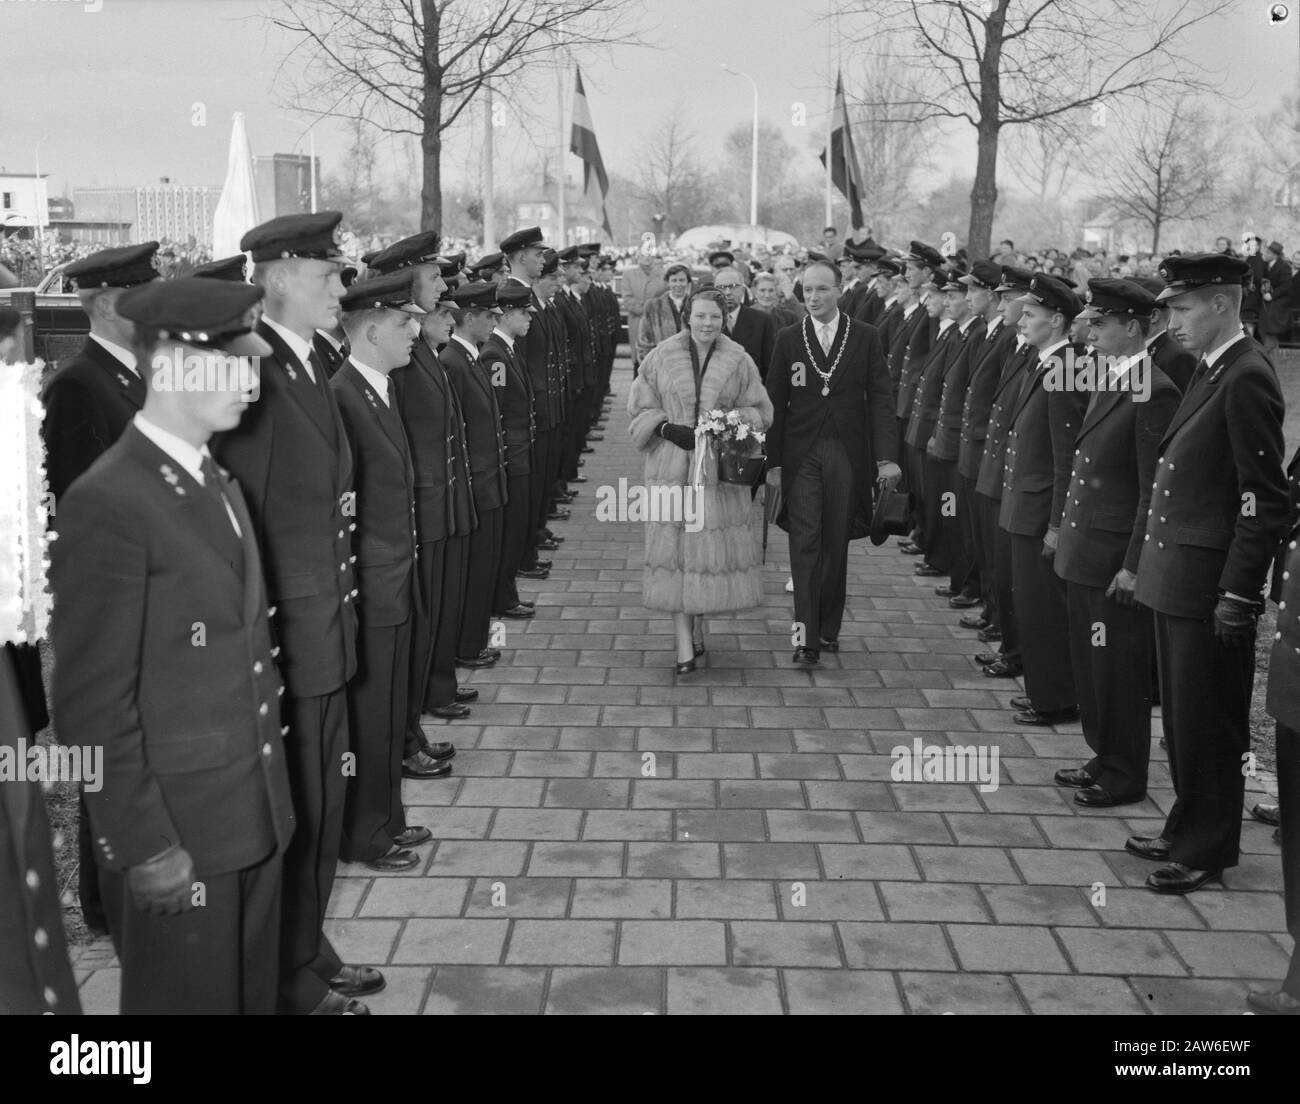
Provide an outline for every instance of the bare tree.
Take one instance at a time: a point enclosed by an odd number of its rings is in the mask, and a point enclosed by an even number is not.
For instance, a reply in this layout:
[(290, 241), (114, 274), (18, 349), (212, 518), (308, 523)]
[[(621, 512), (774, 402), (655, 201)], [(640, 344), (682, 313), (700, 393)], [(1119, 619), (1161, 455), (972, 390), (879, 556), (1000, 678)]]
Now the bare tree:
[(1129, 129), (1129, 148), (1124, 156), (1116, 158), (1107, 166), (1111, 187), (1104, 199), (1118, 217), (1143, 223), (1151, 232), (1151, 252), (1159, 252), (1161, 230), (1172, 221), (1200, 219), (1213, 212), (1217, 199), (1217, 167), (1221, 162), (1226, 135), (1214, 133), (1203, 113), (1179, 103), (1167, 112), (1154, 109)]
[(997, 162), (1002, 128), (1057, 118), (1093, 105), (1103, 121), (1107, 108), (1122, 100), (1167, 98), (1211, 87), (1204, 66), (1191, 64), (1180, 52), (1190, 30), (1230, 6), (1226, 0), (1153, 0), (1139, 5), (1127, 0), (1018, 0), (1013, 11), (1012, 0), (839, 0), (839, 10), (850, 21), (844, 36), (878, 55), (889, 54), (927, 74), (926, 92), (913, 100), (924, 118), (962, 120), (976, 130), (978, 155), (971, 195), (968, 247), (974, 259), (988, 256), (997, 196)]
[(685, 106), (678, 103), (640, 148), (634, 176), (636, 196), (650, 207), (654, 215), (663, 217), (663, 229), (680, 232), (699, 222), (708, 192), (705, 174), (696, 155), (694, 134), (688, 129)]
[[(1060, 203), (1071, 185), (1076, 184), (1086, 172), (1090, 150), (1101, 128), (1092, 126), (1089, 118), (1079, 118), (1077, 113), (1059, 118), (1039, 120), (1014, 129), (1014, 140), (1007, 145), (1008, 163), (1014, 174), (1036, 199), (1044, 203)], [(1091, 114), (1085, 109), (1080, 109), (1085, 117)]]
[(292, 0), (283, 0), (283, 9), (271, 21), (300, 37), (285, 61), (302, 51), (306, 59), (304, 74), (287, 95), (290, 105), (311, 115), (364, 121), (383, 133), (416, 135), (421, 143), (423, 175), (420, 225), (433, 230), (441, 226), (442, 202), (441, 158), (444, 132), (453, 127), (490, 80), (495, 93), (508, 97), (512, 86), (529, 67), (555, 65), (563, 50), (635, 41), (639, 31), (634, 17), (640, 11), (637, 0)]

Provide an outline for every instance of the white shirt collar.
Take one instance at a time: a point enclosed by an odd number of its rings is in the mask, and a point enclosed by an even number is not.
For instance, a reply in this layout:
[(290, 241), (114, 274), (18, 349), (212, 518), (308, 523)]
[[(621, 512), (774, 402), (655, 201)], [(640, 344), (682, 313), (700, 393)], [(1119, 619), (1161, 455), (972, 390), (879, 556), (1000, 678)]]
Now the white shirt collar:
[(977, 317), (973, 314), (966, 318), (963, 322), (959, 324), (959, 330), (963, 335), (968, 331)]
[(916, 309), (920, 306), (919, 302), (915, 301), (904, 309), (904, 318), (907, 319), (913, 315)]
[(312, 341), (303, 338), (268, 316), (263, 315), (263, 319), (272, 330), (285, 341), (291, 351), (303, 367), (307, 368), (312, 350)]
[(322, 338), (337, 352), (341, 352), (343, 347), (342, 342), (336, 339), (333, 335), (326, 331), (318, 328), (315, 332)]
[(1000, 327), (1003, 323), (1003, 319), (1001, 315), (997, 315), (988, 325), (986, 333), (986, 339), (992, 339)]
[(139, 375), (135, 354), (130, 350), (97, 334), (92, 333), (88, 335), (133, 373)]
[(514, 339), (500, 329), (501, 328), (494, 327), (493, 333), (500, 338), (509, 350), (513, 352), (514, 344)]
[(1028, 344), (1027, 340), (1023, 335), (1018, 332), (1016, 338), (1016, 351), (1019, 352), (1023, 350)]
[(897, 295), (891, 295), (884, 300), (884, 309), (889, 309), (897, 300)]
[(1231, 346), (1246, 336), (1243, 332), (1234, 336), (1224, 343), (1213, 350), (1205, 354), (1204, 358), (1207, 364), (1212, 367), (1217, 363)]
[(137, 412), (133, 419), (134, 426), (153, 443), (181, 466), (201, 485), (205, 485), (205, 480), (200, 465), (201, 461), (210, 454), (206, 444), (200, 450), (179, 437), (149, 421), (143, 412)]
[(814, 326), (820, 331), (821, 326), (829, 327), (833, 337), (839, 326), (840, 313), (837, 308), (835, 313), (828, 322), (821, 322), (809, 315)]
[(471, 343), (466, 340), (458, 334), (452, 334), (451, 339), (461, 344), (468, 352), (472, 363), (478, 360), (478, 349)]
[(941, 317), (939, 320), (939, 326), (938, 330), (939, 334), (943, 334), (947, 329), (954, 325), (954, 323), (952, 319), (948, 317)]
[(1069, 344), (1068, 338), (1063, 338), (1058, 341), (1044, 348), (1039, 350), (1039, 362), (1040, 366), (1044, 362), (1057, 350)]
[(391, 405), (389, 389), (388, 377), (378, 371), (363, 363), (354, 354), (350, 359), (362, 377), (387, 405)]

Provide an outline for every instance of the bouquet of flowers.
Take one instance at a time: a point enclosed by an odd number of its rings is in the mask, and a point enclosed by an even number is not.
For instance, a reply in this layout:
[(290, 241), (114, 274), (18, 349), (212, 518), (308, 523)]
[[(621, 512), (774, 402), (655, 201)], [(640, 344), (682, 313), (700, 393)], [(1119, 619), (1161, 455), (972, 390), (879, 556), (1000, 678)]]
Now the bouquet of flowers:
[[(717, 458), (719, 482), (754, 486), (762, 476), (765, 459), (763, 452), (765, 434), (744, 420), (736, 410), (724, 412), (718, 408), (701, 415), (696, 427), (697, 442), (701, 439), (709, 444)], [(697, 453), (701, 455), (703, 450), (697, 447)]]
[(40, 431), (44, 409), (36, 396), (43, 363), (29, 364), (0, 364), (0, 642), (33, 643), (46, 634), (50, 609), (50, 597), (46, 582), (48, 564), (46, 517), (49, 503), (44, 472), (44, 454)]

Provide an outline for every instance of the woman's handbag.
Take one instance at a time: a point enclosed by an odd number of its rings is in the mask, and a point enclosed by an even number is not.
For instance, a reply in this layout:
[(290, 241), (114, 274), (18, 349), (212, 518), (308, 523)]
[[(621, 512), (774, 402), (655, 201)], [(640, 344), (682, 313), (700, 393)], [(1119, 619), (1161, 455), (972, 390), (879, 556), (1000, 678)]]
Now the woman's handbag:
[(746, 457), (738, 455), (734, 450), (719, 450), (717, 468), (719, 483), (741, 485), (752, 488), (758, 484), (764, 475), (766, 458), (762, 451)]

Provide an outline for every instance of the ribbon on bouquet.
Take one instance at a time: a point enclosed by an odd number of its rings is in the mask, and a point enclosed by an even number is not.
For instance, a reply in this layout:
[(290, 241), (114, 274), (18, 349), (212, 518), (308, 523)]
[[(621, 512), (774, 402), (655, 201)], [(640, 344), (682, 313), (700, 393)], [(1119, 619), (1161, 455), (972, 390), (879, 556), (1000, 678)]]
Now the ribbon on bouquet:
[(697, 424), (695, 431), (695, 441), (693, 453), (694, 459), (692, 477), (692, 486), (697, 493), (703, 490), (704, 465), (709, 442), (707, 432), (702, 426)]

